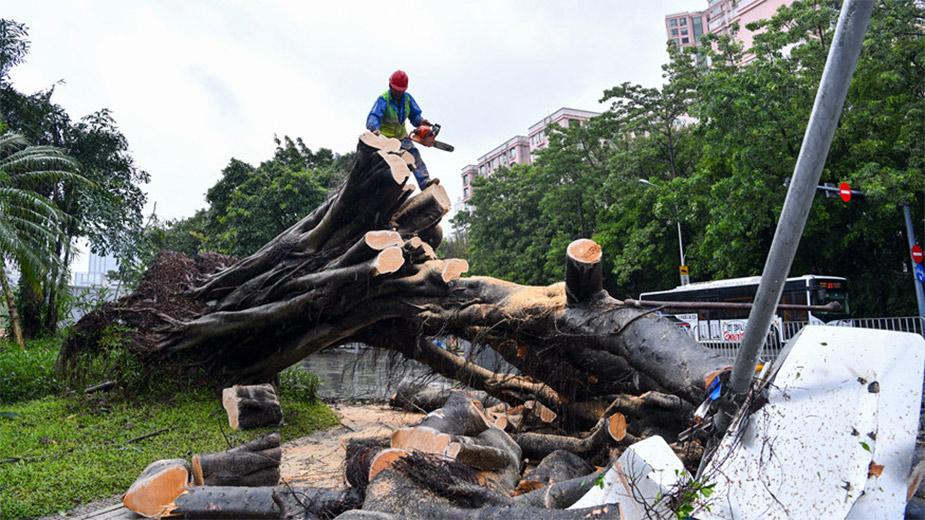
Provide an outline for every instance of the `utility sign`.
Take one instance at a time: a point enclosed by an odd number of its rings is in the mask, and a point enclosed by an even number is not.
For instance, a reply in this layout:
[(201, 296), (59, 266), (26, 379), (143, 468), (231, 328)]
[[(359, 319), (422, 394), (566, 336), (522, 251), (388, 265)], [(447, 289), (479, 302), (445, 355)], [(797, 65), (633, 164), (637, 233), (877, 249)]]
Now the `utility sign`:
[(921, 264), (916, 264), (914, 271), (916, 279), (920, 282), (925, 283), (925, 267)]
[(689, 270), (688, 265), (679, 265), (679, 271), (681, 282), (681, 286), (690, 284)]
[(922, 247), (916, 244), (911, 247), (911, 256), (913, 260), (916, 264), (922, 264), (925, 259), (925, 253), (924, 255)]
[(851, 188), (849, 183), (845, 182), (841, 182), (839, 186), (839, 194), (842, 200), (847, 203), (851, 200), (852, 193)]

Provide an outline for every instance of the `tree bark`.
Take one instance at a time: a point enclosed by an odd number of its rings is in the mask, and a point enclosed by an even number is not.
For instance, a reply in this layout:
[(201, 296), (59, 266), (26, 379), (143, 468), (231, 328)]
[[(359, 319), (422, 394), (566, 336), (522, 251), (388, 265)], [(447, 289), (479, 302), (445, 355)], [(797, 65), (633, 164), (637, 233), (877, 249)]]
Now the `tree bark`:
[(265, 426), (278, 426), (282, 420), (282, 411), (274, 387), (268, 383), (263, 385), (235, 385), (223, 390), (222, 403), (227, 413), (230, 427), (234, 430), (255, 428)]
[(569, 507), (575, 503), (591, 489), (597, 482), (598, 478), (604, 474), (604, 470), (600, 470), (591, 474), (560, 482), (556, 482), (527, 493), (513, 497), (516, 505), (528, 507), (541, 507), (549, 509), (563, 509)]
[(228, 519), (280, 519), (280, 510), (273, 498), (274, 487), (240, 487), (218, 486), (191, 487), (178, 496), (167, 508), (167, 516), (177, 516), (182, 518), (219, 520)]
[(567, 305), (575, 305), (588, 302), (601, 295), (603, 290), (602, 279), (602, 265), (601, 261), (602, 253), (600, 246), (591, 240), (585, 239), (581, 239), (571, 242), (566, 251), (566, 265), (565, 274)]
[(616, 413), (601, 420), (592, 432), (584, 438), (579, 438), (561, 435), (534, 433), (530, 432), (515, 435), (514, 439), (521, 448), (525, 456), (534, 460), (539, 460), (558, 450), (565, 450), (572, 453), (589, 457), (601, 451), (607, 446), (623, 440), (626, 435), (626, 421), (622, 414)]
[(556, 450), (542, 459), (537, 467), (525, 474), (523, 480), (540, 483), (544, 485), (569, 480), (593, 473), (593, 467), (577, 455), (565, 450)]
[(198, 485), (221, 486), (274, 486), (279, 482), (281, 454), (279, 433), (272, 433), (226, 451), (208, 454), (194, 455), (192, 459), (193, 484)]
[(5, 266), (0, 266), (0, 285), (2, 285), (2, 289), (9, 316), (11, 326), (14, 338), (17, 344), (21, 349), (25, 349), (25, 341), (23, 336), (22, 327), (15, 301), (5, 270)]

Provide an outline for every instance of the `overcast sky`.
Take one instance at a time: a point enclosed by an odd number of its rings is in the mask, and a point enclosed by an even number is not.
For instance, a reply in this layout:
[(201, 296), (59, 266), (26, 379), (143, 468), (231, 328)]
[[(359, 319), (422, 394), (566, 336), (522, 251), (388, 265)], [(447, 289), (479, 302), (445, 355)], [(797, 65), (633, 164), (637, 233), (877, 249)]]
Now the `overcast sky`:
[(386, 89), (388, 75), (398, 67), (410, 74), (410, 89), (429, 120), (443, 124), (441, 138), (457, 147), (452, 154), (429, 148), (422, 153), (433, 176), (440, 177), (455, 202), (461, 194), (460, 168), (562, 106), (603, 111), (598, 101), (605, 88), (627, 81), (653, 86), (661, 84), (661, 64), (667, 59), (663, 18), (667, 13), (704, 8), (707, 0), (530, 2), (472, 1), (461, 2), (157, 1), (0, 0), (0, 16), (28, 24), (32, 48), (26, 62), (11, 72), (17, 89), (31, 93), (64, 79), (53, 97), (75, 118), (108, 106), (127, 138), (137, 165), (150, 173), (148, 212), (156, 201), (160, 218), (184, 217), (205, 206), (204, 195), (232, 156), (256, 164), (272, 155), (274, 134), (302, 137), (310, 148), (326, 147), (342, 153), (353, 149), (376, 96)]

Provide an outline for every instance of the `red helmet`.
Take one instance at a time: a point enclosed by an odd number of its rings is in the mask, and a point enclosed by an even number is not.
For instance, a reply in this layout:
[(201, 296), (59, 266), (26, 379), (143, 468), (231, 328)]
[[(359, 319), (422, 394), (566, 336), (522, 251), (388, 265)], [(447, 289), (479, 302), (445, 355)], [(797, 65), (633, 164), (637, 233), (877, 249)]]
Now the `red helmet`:
[(404, 71), (400, 70), (396, 70), (389, 78), (389, 84), (391, 88), (399, 92), (403, 92), (407, 90), (408, 84), (408, 76)]

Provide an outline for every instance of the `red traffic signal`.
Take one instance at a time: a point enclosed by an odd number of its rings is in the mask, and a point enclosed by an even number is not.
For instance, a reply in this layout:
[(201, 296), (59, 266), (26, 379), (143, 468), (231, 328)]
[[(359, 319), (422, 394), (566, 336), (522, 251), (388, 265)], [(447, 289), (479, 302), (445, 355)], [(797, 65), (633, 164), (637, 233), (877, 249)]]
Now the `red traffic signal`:
[(845, 182), (841, 182), (839, 186), (839, 194), (842, 200), (847, 203), (851, 200), (852, 193), (851, 188), (849, 183)]

